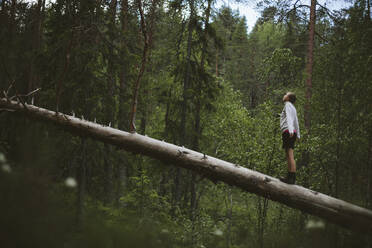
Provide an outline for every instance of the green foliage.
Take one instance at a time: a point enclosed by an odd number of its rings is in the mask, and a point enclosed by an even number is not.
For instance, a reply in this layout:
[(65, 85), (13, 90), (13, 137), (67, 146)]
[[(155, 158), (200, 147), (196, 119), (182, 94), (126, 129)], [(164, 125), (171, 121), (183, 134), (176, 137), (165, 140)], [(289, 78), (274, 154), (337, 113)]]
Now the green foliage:
[(259, 72), (260, 78), (263, 82), (268, 82), (269, 86), (274, 89), (279, 88), (285, 88), (290, 85), (292, 86), (297, 85), (300, 80), (299, 76), (301, 71), (301, 59), (293, 55), (290, 49), (284, 48), (282, 49), (275, 49), (270, 57), (264, 59)]
[[(282, 150), (278, 115), (282, 110), (282, 95), (293, 90), (297, 96), (296, 108), (298, 112), (302, 139), (296, 143), (295, 156), (298, 166), (297, 183), (371, 209), (372, 147), (372, 80), (370, 70), (372, 63), (372, 43), (371, 24), (364, 1), (356, 1), (354, 6), (330, 18), (324, 10), (318, 10), (311, 106), (311, 130), (303, 128), (305, 69), (308, 32), (306, 11), (299, 9), (289, 11), (291, 6), (281, 1), (264, 9), (261, 17), (248, 35), (245, 18), (226, 6), (211, 12), (210, 23), (206, 25), (207, 1), (194, 1), (195, 14), (190, 16), (189, 1), (160, 1), (156, 11), (152, 33), (153, 40), (145, 70), (141, 80), (136, 123), (139, 132), (161, 140), (184, 145), (210, 155), (277, 177), (286, 173), (286, 160)], [(74, 136), (47, 124), (42, 124), (2, 111), (0, 115), (0, 229), (0, 243), (5, 247), (212, 247), (341, 247), (362, 247), (371, 242), (362, 236), (313, 219), (297, 211), (223, 184), (211, 182), (175, 166), (125, 152), (91, 140)], [(44, 2), (1, 1), (0, 10), (0, 89), (6, 91), (13, 82), (8, 95), (28, 93), (36, 88), (43, 88), (33, 99), (36, 105), (52, 109), (59, 111), (127, 130), (133, 87), (138, 75), (144, 46), (138, 8), (136, 2), (117, 1), (117, 7), (113, 8), (114, 1), (76, 1), (58, 0), (43, 7), (37, 4)], [(145, 19), (148, 24), (150, 0), (143, 0)], [(310, 155), (307, 168), (303, 166), (306, 154)], [(71, 186), (67, 186), (66, 179), (73, 181)], [(185, 89), (186, 76), (190, 81)], [(191, 42), (187, 39), (191, 30)], [(182, 140), (183, 131), (187, 140)], [(184, 112), (185, 95), (187, 102)]]

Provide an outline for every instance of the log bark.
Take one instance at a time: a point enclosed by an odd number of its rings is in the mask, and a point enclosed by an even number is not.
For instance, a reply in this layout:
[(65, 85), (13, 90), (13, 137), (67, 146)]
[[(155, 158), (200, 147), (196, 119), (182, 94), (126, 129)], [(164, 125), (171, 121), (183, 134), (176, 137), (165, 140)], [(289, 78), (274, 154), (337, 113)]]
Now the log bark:
[(22, 104), (2, 98), (0, 100), (0, 108), (3, 110), (8, 110), (15, 114), (25, 115), (30, 118), (44, 121), (55, 124), (77, 135), (87, 137), (113, 145), (132, 152), (149, 156), (164, 161), (170, 161), (177, 166), (192, 170), (214, 181), (221, 181), (244, 190), (267, 198), (271, 200), (279, 202), (288, 206), (322, 218), (333, 223), (355, 231), (372, 234), (372, 211), (326, 195), (321, 193), (310, 190), (297, 185), (288, 185), (275, 178), (232, 163), (228, 162), (182, 147), (161, 141), (135, 133), (130, 133), (77, 118), (27, 104)]

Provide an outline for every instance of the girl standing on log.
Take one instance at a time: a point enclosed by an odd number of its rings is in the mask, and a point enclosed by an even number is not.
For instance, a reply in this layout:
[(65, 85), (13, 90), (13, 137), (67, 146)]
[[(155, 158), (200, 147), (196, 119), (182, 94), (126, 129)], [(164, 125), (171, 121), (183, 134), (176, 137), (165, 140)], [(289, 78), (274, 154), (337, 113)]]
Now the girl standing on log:
[(286, 183), (291, 184), (295, 184), (296, 176), (296, 164), (294, 158), (294, 146), (296, 138), (300, 139), (300, 131), (298, 122), (297, 113), (296, 109), (294, 105), (296, 101), (296, 96), (293, 92), (288, 92), (283, 96), (284, 107), (282, 112), (280, 116), (280, 127), (282, 132), (283, 150), (284, 148), (288, 165), (288, 173), (286, 178), (280, 178), (280, 180)]

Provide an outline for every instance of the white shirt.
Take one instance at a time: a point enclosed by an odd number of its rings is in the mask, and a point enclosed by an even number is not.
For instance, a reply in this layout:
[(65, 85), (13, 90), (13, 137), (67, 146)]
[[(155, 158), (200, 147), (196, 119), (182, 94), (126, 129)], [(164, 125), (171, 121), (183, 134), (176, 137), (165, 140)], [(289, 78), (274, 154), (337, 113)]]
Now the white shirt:
[(295, 130), (296, 131), (297, 137), (300, 138), (300, 131), (298, 122), (297, 113), (296, 109), (292, 103), (288, 101), (286, 101), (282, 112), (280, 118), (280, 127), (282, 132), (285, 132), (283, 131), (288, 130), (290, 134), (293, 134)]

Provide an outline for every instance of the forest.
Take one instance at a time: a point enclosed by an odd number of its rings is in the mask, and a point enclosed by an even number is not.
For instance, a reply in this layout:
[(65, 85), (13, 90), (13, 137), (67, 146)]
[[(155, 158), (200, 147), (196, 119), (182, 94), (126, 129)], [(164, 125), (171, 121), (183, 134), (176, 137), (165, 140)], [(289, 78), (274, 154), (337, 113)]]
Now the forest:
[[(372, 16), (370, 0), (352, 0), (349, 8), (334, 10), (315, 0), (272, 0), (256, 1), (260, 16), (249, 33), (245, 16), (228, 6), (216, 7), (219, 2), (210, 0), (0, 0), (0, 98), (17, 100), (20, 105), (30, 104), (112, 128), (139, 134), (186, 148), (277, 178), (287, 173), (287, 161), (283, 151), (279, 115), (283, 108), (282, 98), (287, 91), (295, 92), (301, 136), (295, 147), (297, 170), (296, 184), (372, 211)], [(339, 226), (321, 218), (222, 182), (208, 179), (201, 173), (183, 168), (171, 161), (162, 161), (98, 141), (86, 134), (71, 132), (51, 122), (42, 122), (23, 113), (0, 107), (0, 246), (5, 248), (22, 247), (93, 247), (232, 248), (255, 247), (372, 247), (372, 235)]]

